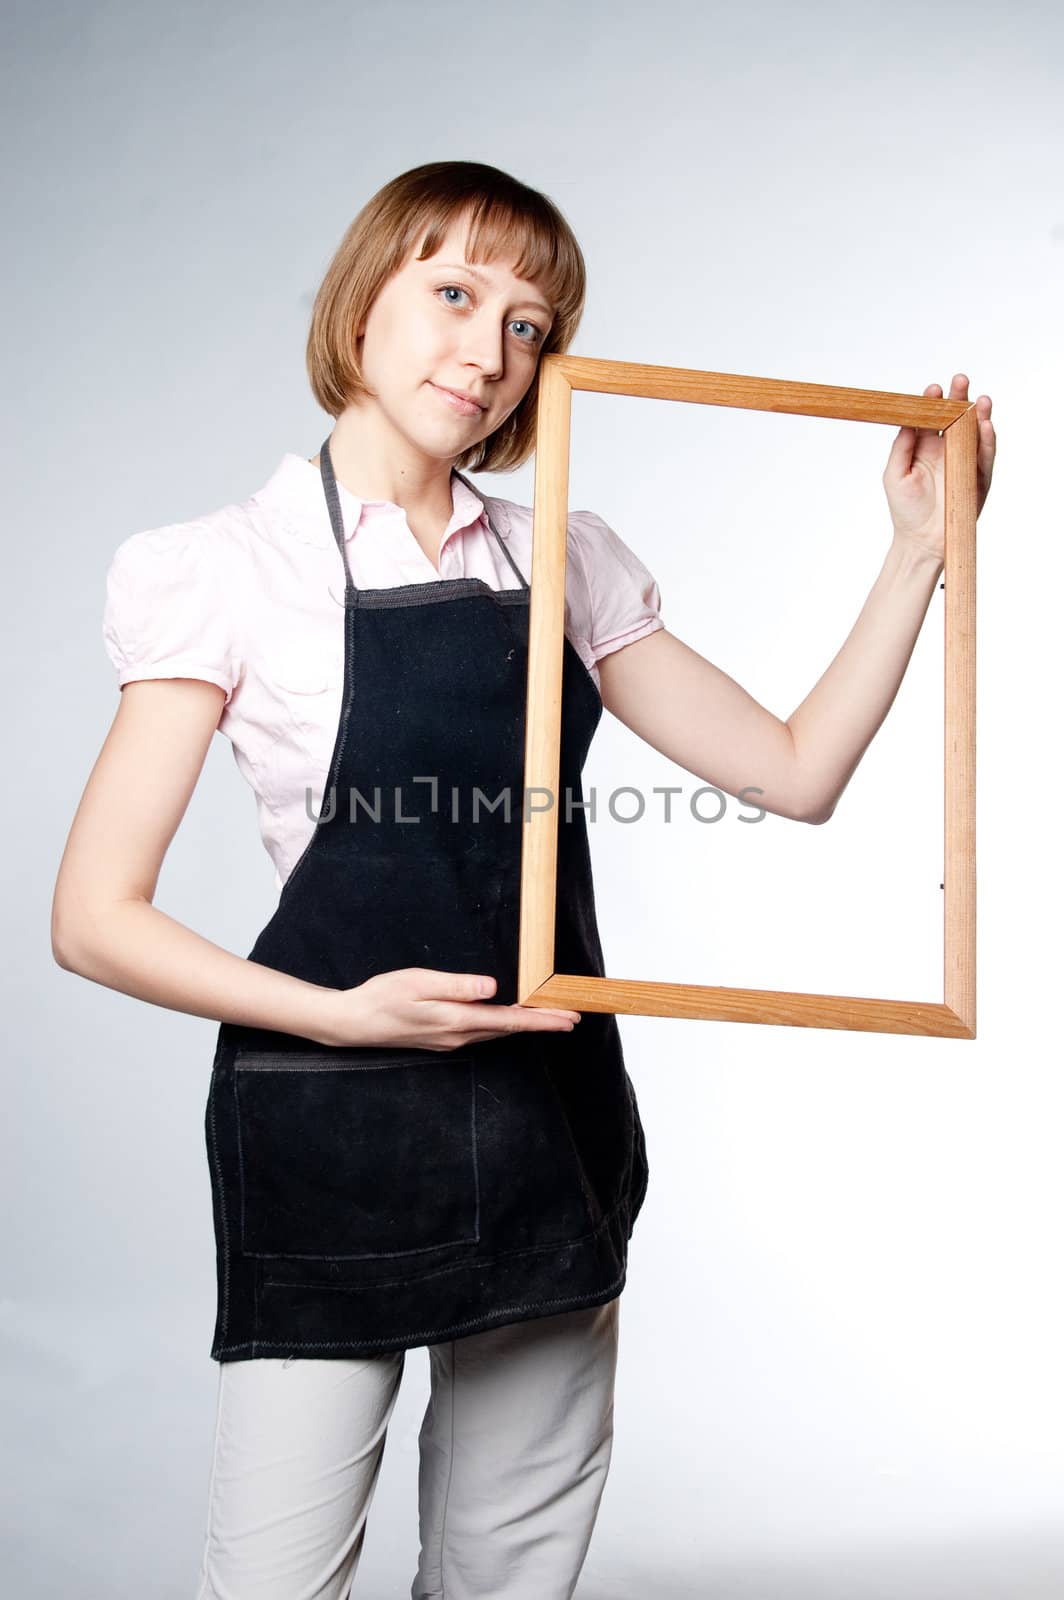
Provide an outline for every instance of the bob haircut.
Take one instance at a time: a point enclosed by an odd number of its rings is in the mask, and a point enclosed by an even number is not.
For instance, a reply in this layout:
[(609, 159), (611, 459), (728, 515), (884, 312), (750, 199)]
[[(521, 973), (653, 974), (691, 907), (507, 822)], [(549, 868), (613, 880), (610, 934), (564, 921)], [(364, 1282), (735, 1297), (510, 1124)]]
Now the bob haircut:
[[(437, 252), (452, 221), (469, 212), (468, 259), (476, 264), (504, 256), (513, 261), (515, 274), (538, 285), (553, 309), (553, 322), (538, 354), (568, 350), (584, 310), (586, 271), (581, 249), (566, 220), (549, 198), (493, 166), (466, 161), (440, 161), (419, 166), (391, 180), (366, 203), (347, 229), (315, 296), (305, 356), (311, 389), (320, 406), (333, 417), (370, 391), (361, 373), (354, 334), (386, 281), (400, 268), (423, 235), (419, 261)], [(455, 459), (458, 470), (508, 471), (521, 466), (534, 451), (539, 380), (538, 359), (536, 374), (525, 396), (502, 425)]]

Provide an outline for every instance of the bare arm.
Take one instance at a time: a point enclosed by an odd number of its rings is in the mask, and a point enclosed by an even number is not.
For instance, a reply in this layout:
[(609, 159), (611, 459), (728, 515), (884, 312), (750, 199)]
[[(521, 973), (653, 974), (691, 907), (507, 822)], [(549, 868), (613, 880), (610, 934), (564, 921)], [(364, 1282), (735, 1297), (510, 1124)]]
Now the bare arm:
[(924, 555), (896, 539), (887, 551), (883, 566), (849, 635), (820, 680), (787, 720), (803, 770), (807, 773), (812, 805), (818, 820), (827, 820), (895, 699), (941, 572), (943, 562), (931, 554)]
[(122, 689), (120, 707), (91, 773), (70, 830), (54, 892), (51, 927), (52, 952), (60, 967), (159, 1006), (225, 1022), (286, 1032), (324, 1044), (355, 1047), (375, 1044), (444, 1051), (513, 1032), (570, 1030), (581, 1014), (568, 1009), (475, 1003), (495, 991), (494, 977), (414, 967), (377, 974), (347, 991), (317, 985), (228, 952), (155, 907), (152, 903), (164, 857), (191, 798), (224, 704), (224, 690), (201, 679), (132, 680)]
[(761, 791), (750, 800), (772, 813), (813, 824), (826, 821), (893, 702), (941, 570), (941, 561), (897, 540), (889, 547), (880, 573), (851, 632), (820, 680), (785, 722), (764, 707), (736, 681), (664, 628), (604, 657), (598, 664), (604, 705), (651, 746), (704, 781), (736, 797), (745, 786)]
[(152, 904), (163, 859), (191, 798), (224, 704), (223, 689), (195, 678), (129, 682), (121, 692), (120, 706), (85, 788), (68, 837), (55, 888), (52, 911), (52, 950), (58, 964), (87, 978), (159, 1006), (209, 1018), (318, 1037), (325, 998), (334, 992), (246, 960), (202, 937)]

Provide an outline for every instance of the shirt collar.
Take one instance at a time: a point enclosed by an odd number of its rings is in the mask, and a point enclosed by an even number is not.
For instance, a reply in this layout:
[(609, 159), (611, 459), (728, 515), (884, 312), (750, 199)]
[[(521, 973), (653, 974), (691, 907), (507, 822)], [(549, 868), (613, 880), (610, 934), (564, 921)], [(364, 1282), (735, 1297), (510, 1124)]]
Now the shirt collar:
[[(321, 547), (336, 546), (320, 471), (308, 458), (286, 452), (265, 485), (251, 497), (267, 508), (273, 520), (289, 535), (306, 543)], [(453, 472), (451, 478), (453, 511), (440, 544), (453, 532), (474, 524), (485, 512), (485, 502)], [(340, 496), (346, 543), (351, 541), (360, 524), (364, 505), (378, 505), (382, 502), (364, 502), (344, 487)]]

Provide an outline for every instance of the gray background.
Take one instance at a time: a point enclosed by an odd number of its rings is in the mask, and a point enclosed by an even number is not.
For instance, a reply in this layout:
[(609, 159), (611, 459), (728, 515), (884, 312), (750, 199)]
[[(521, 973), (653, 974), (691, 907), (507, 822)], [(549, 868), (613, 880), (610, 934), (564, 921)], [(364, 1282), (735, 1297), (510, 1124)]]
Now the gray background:
[[(1064, 1590), (1059, 1131), (1062, 1099), (1053, 1011), (1059, 983), (1059, 483), (1045, 452), (1059, 449), (1061, 25), (1048, 6), (542, 4), (40, 5), (5, 8), (6, 620), (6, 1253), (2, 1319), (8, 1589), (22, 1596), (193, 1595), (202, 1539), (215, 1398), (213, 1245), (202, 1119), (216, 1027), (78, 980), (52, 964), (47, 923), (62, 843), (117, 701), (100, 634), (104, 571), (123, 537), (247, 497), (289, 450), (312, 456), (329, 429), (303, 378), (303, 344), (312, 293), (348, 221), (379, 185), (412, 165), (444, 157), (486, 160), (549, 192), (572, 222), (589, 260), (590, 298), (575, 353), (914, 392), (961, 369), (994, 400), (1001, 462), (979, 539), (980, 1036), (974, 1043), (633, 1017), (620, 1020), (647, 1130), (652, 1177), (623, 1299), (614, 1460), (579, 1599), (1039, 1600)], [(941, 596), (937, 594), (897, 703), (827, 828), (600, 825), (591, 831), (610, 975), (936, 998), (941, 950)], [(890, 534), (880, 480), (893, 430), (577, 395), (570, 502), (602, 513), (659, 578), (666, 624), (786, 717), (832, 660), (874, 580)], [(276, 901), (248, 790), (219, 737), (162, 874), (156, 903), (226, 948), (244, 953)], [(356, 1592), (382, 1600), (407, 1593), (416, 1557), (416, 1434), (427, 1393), (427, 1361), (412, 1351), (394, 1416)], [(695, 784), (605, 716), (586, 779), (601, 785)], [(533, 467), (484, 486), (530, 503)]]

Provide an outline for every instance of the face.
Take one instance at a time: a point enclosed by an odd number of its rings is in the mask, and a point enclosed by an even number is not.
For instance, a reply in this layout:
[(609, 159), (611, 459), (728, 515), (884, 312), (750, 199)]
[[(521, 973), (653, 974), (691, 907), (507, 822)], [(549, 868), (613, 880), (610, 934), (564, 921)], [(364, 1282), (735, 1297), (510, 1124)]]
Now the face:
[[(464, 247), (468, 223), (461, 217), (453, 223), (435, 256), (419, 262), (416, 247), (402, 268), (383, 286), (367, 315), (360, 341), (363, 375), (376, 397), (366, 401), (408, 444), (434, 460), (451, 460), (500, 427), (524, 397), (535, 377), (541, 348), (551, 327), (552, 313), (545, 295), (533, 284), (514, 275), (510, 264), (499, 260), (467, 266)], [(448, 390), (473, 396), (477, 406), (452, 399)]]

